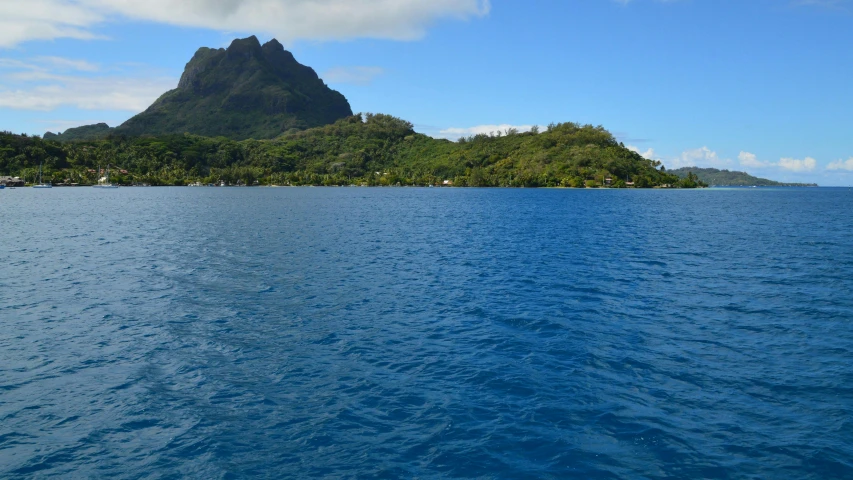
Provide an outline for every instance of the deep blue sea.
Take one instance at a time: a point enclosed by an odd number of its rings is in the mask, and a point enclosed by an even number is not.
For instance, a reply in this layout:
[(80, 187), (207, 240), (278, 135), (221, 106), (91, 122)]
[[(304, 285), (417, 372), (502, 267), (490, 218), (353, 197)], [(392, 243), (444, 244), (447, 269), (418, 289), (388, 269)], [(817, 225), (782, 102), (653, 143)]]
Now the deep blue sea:
[(0, 190), (0, 478), (343, 478), (773, 478), (810, 479), (853, 478), (853, 189), (712, 189), (689, 191), (375, 188), (57, 188), (42, 190)]

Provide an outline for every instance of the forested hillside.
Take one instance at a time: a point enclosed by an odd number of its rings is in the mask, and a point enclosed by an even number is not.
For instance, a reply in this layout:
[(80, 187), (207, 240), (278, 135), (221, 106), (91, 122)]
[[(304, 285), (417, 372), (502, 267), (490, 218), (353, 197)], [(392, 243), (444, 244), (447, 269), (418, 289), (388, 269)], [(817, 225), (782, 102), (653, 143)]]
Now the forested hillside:
[(45, 175), (55, 183), (91, 184), (96, 181), (96, 166), (112, 165), (113, 180), (122, 184), (183, 185), (198, 181), (205, 183), (304, 185), (419, 185), (451, 183), (456, 186), (599, 187), (609, 178), (613, 187), (696, 186), (695, 182), (683, 180), (663, 170), (658, 162), (646, 159), (622, 146), (604, 128), (568, 123), (550, 125), (546, 130), (523, 133), (511, 130), (469, 137), (453, 142), (415, 133), (410, 123), (388, 115), (368, 114), (351, 116), (330, 125), (282, 135), (272, 140), (233, 140), (222, 137), (213, 138), (187, 134), (180, 135), (129, 137), (113, 135), (104, 140), (62, 143), (8, 133), (0, 134), (0, 174), (18, 175), (32, 180), (40, 162), (44, 164)]

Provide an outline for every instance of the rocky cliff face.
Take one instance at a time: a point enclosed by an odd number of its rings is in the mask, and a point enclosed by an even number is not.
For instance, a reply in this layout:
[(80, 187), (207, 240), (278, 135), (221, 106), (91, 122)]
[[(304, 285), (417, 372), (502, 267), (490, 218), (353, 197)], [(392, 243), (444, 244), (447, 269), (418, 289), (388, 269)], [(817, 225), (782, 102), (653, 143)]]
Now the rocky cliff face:
[(262, 46), (255, 36), (249, 38), (234, 40), (228, 49), (200, 48), (187, 65), (176, 89), (166, 92), (146, 110), (115, 129), (115, 133), (135, 136), (191, 133), (208, 136), (224, 136), (237, 139), (254, 138), (273, 138), (284, 132), (304, 129), (332, 123), (339, 119), (353, 115), (350, 106), (344, 95), (329, 88), (310, 67), (302, 65), (275, 39)]

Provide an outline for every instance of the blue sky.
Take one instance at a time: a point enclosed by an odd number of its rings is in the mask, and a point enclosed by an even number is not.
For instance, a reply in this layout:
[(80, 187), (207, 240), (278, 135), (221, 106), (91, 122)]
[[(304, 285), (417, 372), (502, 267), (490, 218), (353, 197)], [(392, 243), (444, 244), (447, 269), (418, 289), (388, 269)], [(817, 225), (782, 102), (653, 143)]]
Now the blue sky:
[(147, 107), (158, 95), (175, 86), (185, 64), (199, 46), (226, 47), (233, 38), (255, 34), (263, 41), (275, 37), (349, 99), (354, 111), (390, 113), (413, 122), (422, 133), (455, 139), (464, 134), (568, 121), (603, 125), (630, 147), (671, 167), (694, 165), (742, 170), (768, 178), (833, 185), (853, 185), (853, 0), (192, 0), (17, 0), (0, 3), (0, 129), (37, 134), (103, 121), (115, 126)]

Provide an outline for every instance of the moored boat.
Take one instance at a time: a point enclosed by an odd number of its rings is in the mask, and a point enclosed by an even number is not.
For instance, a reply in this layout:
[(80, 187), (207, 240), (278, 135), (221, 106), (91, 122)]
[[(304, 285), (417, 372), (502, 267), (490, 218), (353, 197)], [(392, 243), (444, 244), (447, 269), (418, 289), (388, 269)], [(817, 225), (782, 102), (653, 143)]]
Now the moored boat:
[(39, 169), (39, 183), (32, 186), (32, 188), (52, 188), (52, 184), (50, 182), (46, 183), (43, 182), (42, 175), (42, 164), (40, 164)]
[[(118, 188), (118, 186), (110, 182), (109, 177), (109, 164), (106, 169), (104, 177), (99, 178), (98, 183), (92, 187), (94, 188)], [(99, 169), (100, 172), (100, 166)]]

